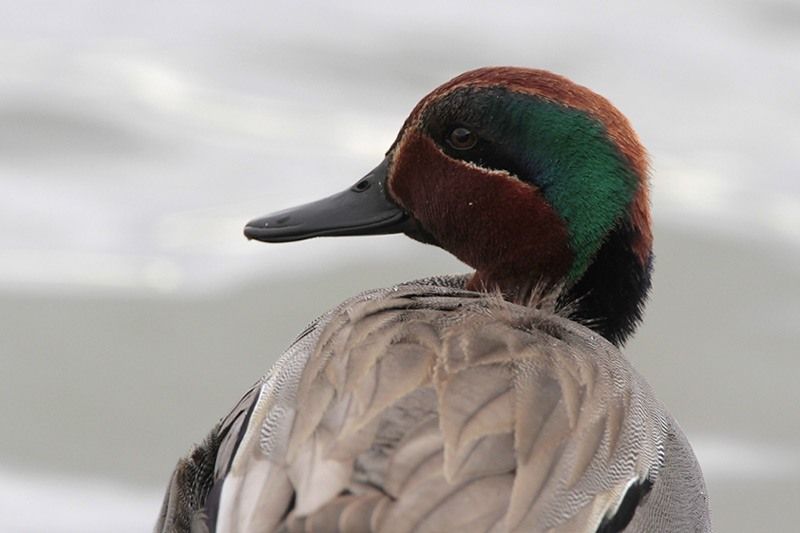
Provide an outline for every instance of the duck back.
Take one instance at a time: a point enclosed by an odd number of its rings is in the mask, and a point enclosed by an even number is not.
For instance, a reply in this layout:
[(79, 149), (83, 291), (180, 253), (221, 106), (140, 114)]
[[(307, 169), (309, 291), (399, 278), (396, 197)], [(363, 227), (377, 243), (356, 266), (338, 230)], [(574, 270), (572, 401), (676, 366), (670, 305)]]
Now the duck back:
[(179, 463), (170, 484), (156, 531), (364, 531), (401, 532), (420, 531), (634, 532), (710, 530), (705, 489), (697, 462), (682, 432), (621, 352), (598, 334), (560, 315), (546, 294), (520, 306), (498, 295), (465, 290), (466, 276), (427, 279), (364, 293), (344, 302), (312, 323), (201, 445)]

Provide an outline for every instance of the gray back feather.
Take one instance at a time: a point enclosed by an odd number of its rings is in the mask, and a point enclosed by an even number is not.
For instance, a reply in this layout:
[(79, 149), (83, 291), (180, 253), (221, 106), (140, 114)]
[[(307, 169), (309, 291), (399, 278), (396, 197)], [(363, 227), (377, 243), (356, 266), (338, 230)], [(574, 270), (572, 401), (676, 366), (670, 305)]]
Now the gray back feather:
[(702, 475), (684, 436), (647, 385), (615, 347), (591, 331), (560, 316), (546, 305), (518, 306), (496, 296), (464, 291), (464, 277), (443, 277), (362, 293), (328, 312), (309, 327), (208, 438), (199, 461), (213, 457), (212, 476), (187, 476), (186, 459), (175, 470), (157, 531), (186, 531), (202, 522), (223, 531), (471, 531), (594, 532), (618, 512), (628, 490), (639, 483), (652, 483), (653, 491), (638, 503), (627, 531), (709, 531), (708, 514)]

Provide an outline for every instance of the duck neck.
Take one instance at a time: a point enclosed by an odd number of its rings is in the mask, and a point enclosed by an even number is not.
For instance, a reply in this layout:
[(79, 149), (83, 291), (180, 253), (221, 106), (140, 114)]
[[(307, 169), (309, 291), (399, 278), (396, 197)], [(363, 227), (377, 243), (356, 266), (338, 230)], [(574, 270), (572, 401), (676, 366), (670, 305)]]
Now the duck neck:
[(630, 218), (626, 218), (610, 234), (583, 275), (576, 283), (566, 289), (559, 297), (560, 307), (566, 310), (569, 317), (595, 331), (617, 346), (622, 346), (641, 321), (647, 296), (650, 288), (653, 256), (650, 250), (644, 255), (636, 246), (639, 235)]
[(637, 233), (633, 224), (627, 219), (608, 235), (608, 237), (583, 275), (572, 285), (561, 280), (550, 280), (542, 276), (521, 276), (483, 270), (475, 273), (468, 281), (466, 287), (470, 290), (487, 292), (498, 291), (509, 301), (524, 305), (539, 305), (541, 300), (550, 301), (555, 297), (557, 311), (595, 331), (617, 346), (622, 346), (641, 321), (645, 303), (651, 284), (652, 254), (648, 252), (646, 259), (642, 261), (640, 253), (633, 244)]
[(502, 294), (503, 298), (507, 301), (521, 305), (538, 307), (541, 300), (553, 300), (549, 296), (560, 293), (563, 284), (542, 277), (520, 276), (511, 276), (483, 271), (477, 271), (467, 280), (466, 289), (481, 292), (493, 292)]

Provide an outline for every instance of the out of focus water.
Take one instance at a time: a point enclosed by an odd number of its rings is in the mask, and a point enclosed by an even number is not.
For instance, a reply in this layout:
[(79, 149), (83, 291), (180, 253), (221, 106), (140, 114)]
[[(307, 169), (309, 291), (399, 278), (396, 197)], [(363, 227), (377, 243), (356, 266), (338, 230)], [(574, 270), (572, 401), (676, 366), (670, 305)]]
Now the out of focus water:
[(395, 237), (311, 241), (277, 247), (248, 243), (240, 236), (243, 223), (254, 216), (347, 187), (380, 160), (410, 108), (430, 89), (464, 70), (490, 64), (514, 64), (555, 70), (606, 95), (629, 116), (652, 153), (657, 263), (654, 293), (644, 327), (627, 352), (687, 431), (706, 473), (717, 531), (791, 531), (793, 506), (800, 498), (800, 416), (796, 386), (800, 283), (800, 5), (792, 1), (739, 1), (726, 2), (491, 4), (404, 2), (393, 5), (354, 2), (286, 4), (250, 1), (198, 5), (194, 2), (0, 2), (0, 503), (0, 531), (141, 531), (153, 524), (162, 488), (177, 457), (202, 436), (313, 316), (359, 290), (430, 274), (465, 270), (443, 252)]

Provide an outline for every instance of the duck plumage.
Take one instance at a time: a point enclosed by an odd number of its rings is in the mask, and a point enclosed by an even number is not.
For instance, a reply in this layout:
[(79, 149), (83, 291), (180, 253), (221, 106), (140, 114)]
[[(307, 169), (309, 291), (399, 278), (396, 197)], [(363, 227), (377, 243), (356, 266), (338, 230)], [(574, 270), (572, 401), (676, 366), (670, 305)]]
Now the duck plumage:
[(333, 197), (251, 222), (246, 232), (250, 238), (278, 242), (318, 236), (400, 232), (448, 250), (477, 270), (474, 275), (431, 278), (363, 293), (340, 304), (311, 324), (270, 370), (174, 471), (155, 531), (409, 532), (413, 531), (550, 532), (599, 532), (710, 531), (707, 502), (701, 470), (680, 428), (618, 348), (640, 320), (652, 262), (645, 154), (626, 119), (601, 96), (545, 71), (504, 67), (467, 72), (432, 92), (412, 112), (383, 163), (348, 191)]

